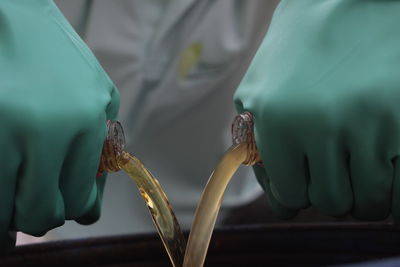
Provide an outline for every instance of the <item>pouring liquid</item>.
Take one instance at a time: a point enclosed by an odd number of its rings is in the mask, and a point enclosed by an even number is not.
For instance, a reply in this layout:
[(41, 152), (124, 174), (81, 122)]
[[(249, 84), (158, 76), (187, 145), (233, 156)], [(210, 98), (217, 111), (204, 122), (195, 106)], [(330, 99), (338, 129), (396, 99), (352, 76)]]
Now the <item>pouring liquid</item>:
[(114, 172), (123, 169), (132, 179), (136, 183), (141, 195), (149, 209), (152, 218), (173, 266), (178, 267), (182, 266), (191, 267), (203, 266), (213, 230), (226, 188), (233, 175), (241, 164), (250, 165), (261, 162), (253, 134), (253, 115), (249, 112), (245, 112), (235, 117), (232, 127), (233, 146), (225, 154), (210, 177), (198, 204), (189, 237), (188, 244), (185, 252), (185, 239), (169, 202), (159, 183), (137, 158), (128, 153), (124, 150), (125, 142), (122, 126), (118, 121), (107, 121), (108, 134), (103, 145), (103, 149), (98, 173), (101, 174), (103, 170)]
[(222, 203), (224, 193), (227, 186), (232, 177), (238, 168), (246, 159), (248, 151), (246, 143), (242, 143), (237, 145), (233, 145), (224, 155), (211, 175), (203, 192), (196, 210), (185, 254), (183, 265), (185, 267), (199, 267), (203, 266), (213, 230), (220, 207)]
[(149, 210), (155, 225), (173, 266), (178, 267), (182, 266), (185, 247), (186, 242), (172, 208), (167, 198), (159, 183), (137, 158), (126, 152), (124, 150), (117, 158), (117, 163), (119, 167), (125, 171), (136, 184), (142, 197), (146, 204)]

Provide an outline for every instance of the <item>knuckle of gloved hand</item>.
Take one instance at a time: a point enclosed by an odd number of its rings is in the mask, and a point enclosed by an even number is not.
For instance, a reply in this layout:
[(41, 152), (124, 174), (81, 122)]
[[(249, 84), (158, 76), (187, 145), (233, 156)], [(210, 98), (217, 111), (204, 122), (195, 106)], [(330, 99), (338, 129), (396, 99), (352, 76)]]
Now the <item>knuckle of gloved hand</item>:
[(89, 225), (94, 223), (100, 219), (101, 212), (99, 203), (96, 203), (92, 208), (91, 210), (86, 211), (86, 213), (80, 216), (75, 219), (79, 224), (85, 225)]
[(316, 101), (307, 100), (302, 98), (298, 98), (281, 96), (270, 97), (265, 100), (264, 104), (260, 106), (259, 113), (262, 121), (271, 128), (278, 127), (282, 128), (282, 130), (291, 131), (292, 134), (302, 138), (314, 135), (322, 136), (335, 135), (340, 128), (340, 122), (336, 119), (335, 114), (336, 112), (330, 107)]
[(400, 142), (400, 138), (398, 138), (400, 135), (400, 110), (396, 107), (397, 108), (386, 107), (380, 114), (376, 116), (375, 121), (375, 126), (378, 137), (379, 138), (385, 137), (385, 139), (381, 139), (382, 144), (386, 144), (385, 149), (399, 148)]
[(354, 205), (352, 211), (352, 216), (359, 220), (369, 220), (373, 221), (386, 219), (390, 214), (392, 209), (391, 205), (391, 201), (390, 190), (389, 188), (385, 190), (380, 190), (379, 186), (376, 186), (374, 190), (370, 190), (370, 193), (364, 192), (362, 197), (355, 198)]
[(343, 217), (350, 214), (352, 210), (352, 202), (350, 198), (350, 200), (342, 199), (337, 199), (336, 197), (332, 196), (333, 197), (328, 197), (324, 195), (320, 195), (318, 199), (312, 196), (310, 196), (310, 201), (314, 207), (315, 207), (323, 213), (323, 214), (334, 217)]
[(96, 130), (98, 130), (99, 126), (104, 124), (106, 120), (106, 118), (105, 109), (102, 108), (96, 105), (90, 105), (90, 104), (86, 106), (82, 106), (76, 109), (75, 114), (75, 123), (80, 126), (81, 130), (81, 131), (86, 132)]
[(49, 120), (50, 114), (41, 114), (40, 110), (33, 105), (28, 104), (21, 108), (16, 110), (12, 113), (14, 114), (13, 127), (17, 133), (23, 133), (24, 137), (29, 137), (30, 140), (33, 140), (41, 136), (44, 132), (48, 131), (52, 124), (50, 123), (46, 123), (46, 120)]
[(55, 212), (51, 213), (43, 214), (38, 214), (34, 215), (36, 220), (29, 219), (31, 220), (17, 221), (15, 223), (15, 227), (17, 230), (33, 236), (39, 237), (45, 235), (49, 231), (60, 226), (61, 226), (65, 223), (65, 219), (63, 215)]
[(92, 195), (88, 197), (87, 194), (83, 193), (84, 192), (79, 192), (79, 194), (73, 199), (73, 203), (69, 203), (69, 205), (66, 205), (65, 210), (65, 215), (67, 220), (76, 219), (82, 217), (96, 206), (96, 202), (99, 201), (97, 198)]
[(281, 203), (281, 205), (289, 209), (299, 210), (307, 208), (311, 205), (310, 204), (307, 194), (307, 188), (293, 188), (293, 190), (290, 189), (289, 186), (287, 186), (280, 190), (276, 189), (272, 190), (273, 192), (274, 197)]
[[(278, 132), (284, 132), (290, 128), (292, 123), (292, 121), (288, 119), (292, 116), (291, 112), (290, 107), (286, 107), (286, 104), (271, 98), (264, 99), (262, 104), (258, 104), (254, 105), (255, 118), (256, 124), (257, 129), (264, 132), (264, 134), (273, 135)], [(263, 140), (266, 142), (271, 140)]]

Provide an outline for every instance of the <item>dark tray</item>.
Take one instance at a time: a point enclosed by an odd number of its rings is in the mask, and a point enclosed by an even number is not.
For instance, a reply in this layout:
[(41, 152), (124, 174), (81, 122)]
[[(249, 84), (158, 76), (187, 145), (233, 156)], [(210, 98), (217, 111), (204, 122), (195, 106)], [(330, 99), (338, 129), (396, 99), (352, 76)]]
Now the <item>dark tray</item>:
[[(322, 224), (297, 224), (257, 225), (234, 227), (219, 229), (214, 232), (205, 266), (321, 266), (371, 261), (400, 256), (400, 228), (389, 224), (326, 223)], [(141, 266), (145, 267), (154, 266), (171, 266), (157, 235), (148, 234), (142, 235), (120, 236), (52, 242), (18, 247), (4, 256), (0, 256), (0, 266)]]

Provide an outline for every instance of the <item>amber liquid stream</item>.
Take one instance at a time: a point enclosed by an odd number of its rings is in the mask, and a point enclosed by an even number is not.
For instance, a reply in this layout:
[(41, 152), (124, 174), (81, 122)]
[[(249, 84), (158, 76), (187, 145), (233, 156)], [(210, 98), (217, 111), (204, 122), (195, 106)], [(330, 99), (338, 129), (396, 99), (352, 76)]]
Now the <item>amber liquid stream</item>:
[(125, 171), (136, 184), (143, 199), (148, 207), (154, 223), (160, 236), (173, 266), (178, 267), (182, 266), (186, 242), (172, 208), (166, 196), (159, 183), (137, 158), (126, 152), (123, 152), (117, 159), (118, 166)]
[(247, 144), (243, 143), (232, 147), (231, 147), (225, 154), (211, 175), (203, 192), (196, 210), (186, 250), (183, 265), (185, 267), (199, 267), (203, 266), (213, 230), (216, 220), (223, 198), (224, 193), (227, 186), (232, 177), (240, 165), (245, 161), (247, 154)]

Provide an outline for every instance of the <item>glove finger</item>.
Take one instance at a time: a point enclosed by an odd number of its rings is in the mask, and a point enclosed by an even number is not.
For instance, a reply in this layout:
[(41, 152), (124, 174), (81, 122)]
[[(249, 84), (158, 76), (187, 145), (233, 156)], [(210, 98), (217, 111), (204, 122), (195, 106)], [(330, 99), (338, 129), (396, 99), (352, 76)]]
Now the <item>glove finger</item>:
[(297, 210), (284, 207), (273, 195), (270, 188), (270, 182), (268, 177), (263, 167), (257, 166), (253, 166), (253, 169), (257, 178), (257, 179), (264, 190), (266, 194), (271, 207), (274, 212), (277, 216), (278, 217), (282, 219), (289, 219), (295, 217), (297, 214)]
[[(257, 146), (264, 164), (265, 168), (261, 168), (256, 165), (254, 168), (257, 178), (266, 192), (272, 206), (276, 206), (277, 211), (287, 209), (287, 214), (280, 217), (291, 217), (295, 216), (295, 211), (307, 207), (309, 203), (307, 192), (307, 186), (308, 176), (304, 156), (295, 153), (288, 143), (283, 143), (279, 140), (283, 140), (281, 132), (275, 131), (280, 127), (270, 127), (261, 119), (255, 115), (254, 119), (255, 125), (254, 132)], [(252, 114), (260, 114), (253, 110), (245, 108), (239, 97), (235, 96), (235, 104), (239, 113), (249, 110)], [(290, 136), (289, 138), (284, 141), (290, 140)]]
[(398, 156), (394, 161), (394, 176), (393, 187), (392, 206), (392, 214), (394, 219), (397, 224), (400, 222), (400, 160)]
[[(63, 165), (60, 182), (60, 189), (64, 198), (66, 219), (78, 219), (83, 216), (92, 211), (93, 207), (99, 205), (100, 199), (96, 179), (96, 174), (98, 169), (102, 147), (106, 134), (106, 130), (105, 117), (91, 123), (87, 123), (83, 132), (75, 138), (69, 149), (67, 156)], [(97, 220), (100, 214), (100, 210), (98, 209), (93, 215), (93, 222)]]
[(378, 158), (375, 153), (374, 153), (360, 149), (351, 149), (352, 153), (350, 156), (350, 174), (352, 183), (354, 203), (352, 213), (355, 218), (365, 220), (376, 220), (385, 219), (390, 214), (391, 206), (392, 183), (393, 179), (393, 167), (390, 161), (386, 162)]
[[(12, 220), (14, 204), (16, 185), (18, 170), (20, 163), (20, 157), (11, 149), (12, 143), (8, 142), (4, 142), (1, 147), (0, 160), (3, 164), (0, 169), (0, 252), (12, 247), (15, 245), (15, 235), (12, 239), (9, 232), (12, 227)], [(0, 132), (0, 140), (9, 140), (11, 139), (4, 137)]]
[(104, 172), (102, 176), (96, 178), (97, 192), (97, 199), (91, 209), (82, 216), (74, 220), (80, 224), (85, 225), (91, 224), (95, 222), (99, 219), (101, 212), (101, 206), (103, 193), (106, 180), (107, 176), (107, 172)]
[(305, 156), (297, 152), (298, 150), (292, 149), (288, 143), (284, 143), (279, 140), (283, 139), (279, 134), (275, 134), (270, 131), (262, 136), (257, 136), (257, 129), (256, 132), (256, 142), (264, 164), (266, 172), (270, 180), (270, 185), (271, 191), (275, 198), (286, 207), (293, 209), (302, 209), (308, 207), (309, 204), (307, 188), (309, 178)]
[[(15, 229), (37, 237), (43, 235), (48, 231), (63, 224), (65, 219), (63, 198), (59, 189), (59, 176), (65, 153), (64, 147), (54, 140), (36, 137), (35, 133), (31, 134), (32, 140), (28, 141), (29, 145), (25, 145), (25, 157), (22, 164), (22, 172), (17, 185), (15, 205)], [(48, 136), (39, 133), (37, 136)]]
[(333, 141), (329, 142), (331, 140), (325, 140), (317, 143), (322, 144), (313, 147), (313, 150), (308, 153), (308, 157), (310, 169), (309, 194), (309, 198), (312, 205), (316, 207), (324, 213), (333, 216), (344, 216), (351, 211), (353, 204), (353, 200), (351, 184), (349, 174), (348, 166), (346, 162), (346, 156), (340, 146)]

